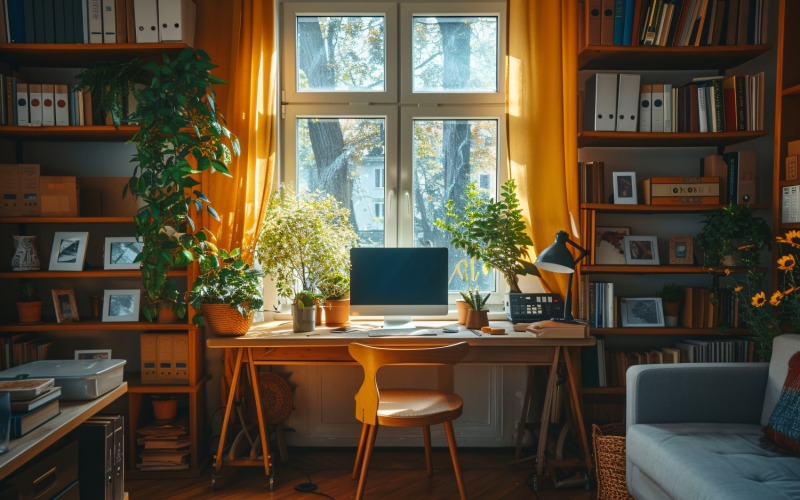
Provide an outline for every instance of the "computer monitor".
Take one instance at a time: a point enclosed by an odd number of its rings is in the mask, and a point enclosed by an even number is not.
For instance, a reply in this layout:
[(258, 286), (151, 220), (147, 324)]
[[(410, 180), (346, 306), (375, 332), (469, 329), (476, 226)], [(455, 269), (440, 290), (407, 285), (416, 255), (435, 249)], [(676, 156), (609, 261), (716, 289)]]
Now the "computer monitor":
[(351, 289), (350, 296), (351, 316), (384, 316), (384, 328), (408, 328), (413, 327), (412, 317), (422, 315), (445, 315), (448, 310), (448, 249), (424, 247), (418, 248), (369, 248), (351, 248)]

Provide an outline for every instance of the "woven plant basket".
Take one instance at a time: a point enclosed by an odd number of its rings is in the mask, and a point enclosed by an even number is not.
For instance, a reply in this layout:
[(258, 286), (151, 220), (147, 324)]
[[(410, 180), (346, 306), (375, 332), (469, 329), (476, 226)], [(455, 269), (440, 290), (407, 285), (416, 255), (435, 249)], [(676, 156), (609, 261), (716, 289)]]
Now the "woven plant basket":
[(240, 336), (246, 334), (250, 327), (253, 319), (254, 311), (250, 311), (248, 315), (244, 317), (234, 308), (227, 304), (203, 304), (202, 309), (206, 319), (206, 323), (214, 334), (220, 336)]
[(604, 500), (633, 499), (628, 491), (626, 481), (626, 449), (625, 426), (622, 422), (603, 426), (592, 425), (592, 437), (595, 456), (595, 467), (597, 478), (597, 487), (598, 499)]

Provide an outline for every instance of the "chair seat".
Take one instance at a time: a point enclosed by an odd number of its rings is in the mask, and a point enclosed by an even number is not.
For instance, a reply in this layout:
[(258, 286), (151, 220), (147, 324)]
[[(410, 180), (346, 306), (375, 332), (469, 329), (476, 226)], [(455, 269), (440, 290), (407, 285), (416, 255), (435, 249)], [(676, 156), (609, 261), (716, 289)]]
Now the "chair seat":
[(452, 420), (461, 415), (463, 406), (463, 401), (461, 397), (455, 394), (435, 390), (419, 389), (385, 389), (381, 391), (377, 415), (379, 425), (399, 427), (415, 427), (441, 423)]

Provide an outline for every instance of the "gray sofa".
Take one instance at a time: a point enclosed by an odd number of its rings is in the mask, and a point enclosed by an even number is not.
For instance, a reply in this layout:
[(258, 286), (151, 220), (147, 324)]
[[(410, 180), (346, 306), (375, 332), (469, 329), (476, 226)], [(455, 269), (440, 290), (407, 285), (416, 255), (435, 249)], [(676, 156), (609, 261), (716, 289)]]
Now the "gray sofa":
[(779, 454), (761, 445), (762, 427), (767, 424), (786, 377), (789, 357), (800, 349), (800, 335), (793, 334), (776, 337), (771, 363), (736, 363), (653, 365), (632, 366), (627, 373), (626, 444), (627, 482), (630, 493), (638, 500), (663, 499), (698, 500), (751, 500), (800, 499), (800, 457)]

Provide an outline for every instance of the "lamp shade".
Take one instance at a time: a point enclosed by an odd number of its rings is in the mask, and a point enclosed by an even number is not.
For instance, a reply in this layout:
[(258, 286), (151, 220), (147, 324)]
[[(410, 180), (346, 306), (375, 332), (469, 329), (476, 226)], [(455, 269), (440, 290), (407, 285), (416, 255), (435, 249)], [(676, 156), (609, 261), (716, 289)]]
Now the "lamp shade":
[(559, 231), (556, 235), (554, 243), (545, 249), (539, 254), (535, 264), (537, 268), (557, 273), (574, 273), (575, 267), (575, 259), (567, 247), (567, 243), (569, 239), (568, 233), (564, 231)]

